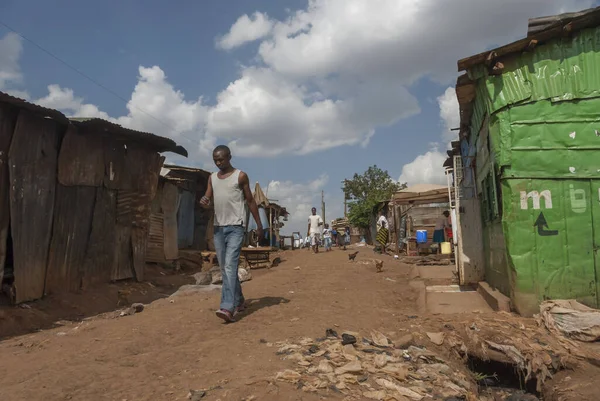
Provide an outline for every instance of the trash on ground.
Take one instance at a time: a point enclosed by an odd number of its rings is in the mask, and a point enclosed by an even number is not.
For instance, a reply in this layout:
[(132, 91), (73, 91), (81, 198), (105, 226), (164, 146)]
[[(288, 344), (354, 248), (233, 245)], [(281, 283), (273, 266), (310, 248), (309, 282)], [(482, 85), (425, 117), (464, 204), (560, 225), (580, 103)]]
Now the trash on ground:
[(583, 342), (594, 342), (600, 340), (600, 311), (595, 309), (590, 308), (574, 300), (554, 300), (543, 302), (540, 306), (540, 315), (536, 316), (539, 324), (545, 326), (550, 332)]
[[(470, 383), (466, 376), (452, 368), (428, 350), (414, 347), (404, 350), (394, 348), (394, 343), (384, 334), (375, 330), (371, 332), (369, 338), (363, 337), (356, 333), (343, 332), (341, 342), (335, 330), (327, 329), (325, 339), (313, 340), (304, 338), (293, 342), (287, 341), (275, 343), (278, 350), (277, 354), (295, 366), (278, 373), (274, 380), (293, 384), (304, 392), (315, 393), (335, 392), (345, 396), (344, 400), (405, 400), (446, 399), (453, 396), (459, 399), (472, 399), (476, 385)], [(364, 338), (361, 342), (343, 344), (352, 338)]]

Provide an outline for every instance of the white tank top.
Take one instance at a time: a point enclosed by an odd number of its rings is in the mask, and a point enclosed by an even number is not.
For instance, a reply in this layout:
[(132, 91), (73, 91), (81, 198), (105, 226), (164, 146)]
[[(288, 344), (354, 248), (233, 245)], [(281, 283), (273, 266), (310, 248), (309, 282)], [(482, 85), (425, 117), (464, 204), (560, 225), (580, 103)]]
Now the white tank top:
[(212, 173), (211, 178), (213, 191), (214, 207), (214, 226), (243, 226), (245, 222), (245, 199), (242, 189), (239, 184), (239, 176), (241, 171), (236, 169), (229, 177), (222, 179), (218, 178), (217, 173)]

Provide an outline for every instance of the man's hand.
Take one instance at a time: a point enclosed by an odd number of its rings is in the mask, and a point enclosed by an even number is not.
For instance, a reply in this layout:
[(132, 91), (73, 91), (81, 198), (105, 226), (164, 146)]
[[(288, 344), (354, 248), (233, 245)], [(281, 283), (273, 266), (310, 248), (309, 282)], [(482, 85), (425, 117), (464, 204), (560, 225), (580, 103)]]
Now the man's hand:
[(208, 197), (204, 196), (203, 196), (200, 201), (200, 204), (203, 206), (208, 207), (210, 204), (210, 199)]
[(262, 226), (260, 227), (258, 227), (256, 231), (258, 240), (259, 242), (264, 239), (264, 230)]

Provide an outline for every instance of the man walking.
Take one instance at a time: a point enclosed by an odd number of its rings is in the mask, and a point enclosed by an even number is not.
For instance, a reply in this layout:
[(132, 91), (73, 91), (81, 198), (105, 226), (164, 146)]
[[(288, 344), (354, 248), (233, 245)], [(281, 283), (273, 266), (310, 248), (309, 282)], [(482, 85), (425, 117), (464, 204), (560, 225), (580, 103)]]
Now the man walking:
[(318, 246), (320, 238), (321, 230), (322, 225), (323, 227), (323, 221), (321, 216), (317, 215), (317, 210), (313, 207), (311, 211), (311, 215), (308, 220), (308, 236), (310, 236), (312, 249), (314, 253), (318, 253)]
[(221, 145), (215, 148), (213, 152), (213, 160), (219, 171), (209, 177), (207, 190), (200, 202), (204, 207), (210, 206), (212, 198), (214, 207), (214, 244), (223, 279), (220, 309), (216, 313), (218, 317), (229, 323), (234, 322), (236, 314), (243, 311), (245, 306), (245, 301), (238, 275), (238, 269), (239, 259), (244, 238), (245, 229), (244, 225), (246, 218), (245, 206), (247, 205), (257, 225), (257, 233), (259, 240), (265, 236), (256, 204), (250, 188), (248, 176), (240, 170), (234, 168), (231, 164), (231, 152), (227, 146)]

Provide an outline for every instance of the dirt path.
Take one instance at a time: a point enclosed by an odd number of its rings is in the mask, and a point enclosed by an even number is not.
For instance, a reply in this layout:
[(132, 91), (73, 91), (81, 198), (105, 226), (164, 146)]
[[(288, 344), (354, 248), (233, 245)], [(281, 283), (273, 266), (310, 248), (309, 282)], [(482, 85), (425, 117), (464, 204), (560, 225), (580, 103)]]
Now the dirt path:
[[(447, 317), (417, 316), (418, 293), (409, 285), (409, 267), (384, 256), (384, 272), (377, 273), (374, 265), (365, 262), (374, 258), (371, 250), (361, 251), (355, 263), (348, 262), (347, 254), (341, 251), (317, 255), (302, 250), (283, 254), (284, 263), (271, 270), (253, 271), (254, 279), (244, 284), (245, 295), (252, 306), (236, 324), (225, 325), (213, 315), (221, 294), (217, 291), (159, 300), (146, 307), (142, 313), (119, 318), (100, 317), (29, 335), (9, 339), (0, 343), (0, 387), (3, 401), (18, 400), (185, 400), (189, 390), (215, 387), (203, 400), (240, 400), (253, 396), (258, 400), (319, 400), (323, 395), (305, 393), (285, 384), (268, 384), (276, 373), (290, 367), (290, 362), (282, 360), (267, 344), (299, 337), (321, 338), (328, 328), (368, 333), (372, 330), (378, 330), (393, 338), (419, 330), (420, 326), (441, 327)], [(328, 394), (327, 399), (342, 399), (337, 394)]]

